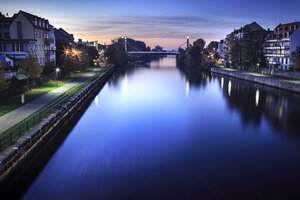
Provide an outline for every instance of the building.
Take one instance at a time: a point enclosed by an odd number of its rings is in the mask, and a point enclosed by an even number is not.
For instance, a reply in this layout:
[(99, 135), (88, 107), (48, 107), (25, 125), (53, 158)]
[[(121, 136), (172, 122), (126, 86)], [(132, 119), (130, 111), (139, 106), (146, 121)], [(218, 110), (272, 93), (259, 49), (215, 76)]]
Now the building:
[(61, 28), (58, 29), (54, 28), (54, 32), (56, 41), (59, 42), (60, 42), (65, 45), (69, 45), (73, 46), (75, 45), (74, 38), (73, 34), (69, 34), (68, 32)]
[(266, 59), (267, 67), (275, 69), (288, 70), (291, 68), (293, 64), (290, 59), (291, 53), (296, 50), (297, 46), (300, 46), (300, 21), (297, 22), (285, 24), (280, 24), (276, 27), (272, 33), (267, 36), (264, 46), (264, 55)]
[(221, 40), (218, 44), (218, 48), (216, 52), (220, 57), (221, 58), (223, 59), (224, 58), (225, 48), (225, 44), (224, 40)]
[(232, 36), (239, 39), (243, 38), (245, 31), (254, 32), (252, 31), (257, 31), (259, 30), (264, 31), (264, 28), (263, 28), (258, 24), (255, 22), (250, 23), (252, 24), (248, 24), (243, 27), (240, 27), (242, 28), (236, 30), (236, 28), (231, 34)]
[(88, 40), (87, 42), (83, 42), (84, 45), (88, 46), (93, 47), (98, 51), (99, 50), (98, 45), (98, 41), (91, 41), (89, 42)]
[(45, 43), (47, 44), (45, 49), (46, 65), (49, 66), (55, 67), (56, 65), (56, 45), (55, 38), (54, 27), (51, 25), (49, 25), (49, 30), (50, 28), (49, 34), (49, 38), (47, 39), (45, 39)]
[(9, 64), (12, 66), (18, 65), (18, 61), (26, 58), (30, 54), (35, 55), (39, 63), (44, 67), (46, 63), (46, 58), (45, 49), (48, 49), (50, 44), (46, 42), (48, 41), (50, 29), (49, 26), (49, 21), (43, 18), (27, 13), (23, 11), (19, 11), (18, 13), (13, 15), (13, 17), (8, 17), (0, 14), (0, 32), (1, 36), (0, 47), (0, 54), (1, 60), (9, 61)]
[[(223, 64), (229, 65), (233, 65), (241, 67), (254, 65), (252, 64), (257, 62), (253, 60), (259, 60), (258, 57), (263, 57), (262, 44), (264, 41), (265, 36), (267, 35), (268, 31), (263, 28), (256, 22), (251, 23), (244, 26), (239, 29), (234, 29), (234, 31), (227, 35), (221, 44), (219, 51), (220, 51)], [(255, 49), (251, 49), (256, 53), (248, 54), (244, 54), (242, 45), (241, 41), (246, 41), (252, 44)], [(231, 50), (234, 45), (236, 50), (232, 56), (231, 54)], [(239, 44), (237, 48), (236, 46), (237, 42)]]

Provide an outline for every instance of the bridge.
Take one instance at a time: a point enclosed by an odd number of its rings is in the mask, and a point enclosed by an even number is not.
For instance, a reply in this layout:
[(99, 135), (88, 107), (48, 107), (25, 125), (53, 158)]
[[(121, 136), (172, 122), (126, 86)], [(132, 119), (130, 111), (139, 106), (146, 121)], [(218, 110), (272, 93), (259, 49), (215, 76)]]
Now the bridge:
[[(177, 51), (142, 51), (137, 48), (133, 45), (129, 43), (126, 36), (121, 38), (124, 40), (124, 44), (125, 52), (127, 52), (127, 54), (134, 55), (150, 54), (163, 55), (177, 55), (180, 53)], [(177, 48), (177, 50), (182, 47), (182, 46), (186, 44), (187, 45), (186, 47), (188, 50), (190, 42), (189, 40), (189, 36), (187, 36), (186, 41)], [(128, 45), (132, 47), (135, 51), (128, 51), (127, 48)]]
[(127, 51), (128, 54), (152, 54), (167, 55), (178, 55), (179, 53), (180, 52), (170, 51), (171, 52), (163, 51)]

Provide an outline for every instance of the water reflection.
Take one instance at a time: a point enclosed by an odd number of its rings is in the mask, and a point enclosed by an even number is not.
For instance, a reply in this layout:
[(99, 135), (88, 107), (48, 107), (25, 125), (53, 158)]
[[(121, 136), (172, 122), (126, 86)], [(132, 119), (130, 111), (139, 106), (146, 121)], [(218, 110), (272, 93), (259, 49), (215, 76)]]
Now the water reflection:
[(242, 120), (245, 125), (249, 124), (253, 124), (257, 126), (261, 124), (262, 120), (265, 119), (271, 124), (274, 130), (280, 130), (286, 133), (291, 133), (298, 138), (299, 137), (300, 123), (300, 108), (297, 102), (300, 102), (300, 96), (297, 94), (293, 94), (289, 92), (269, 87), (240, 80), (226, 77), (226, 80), (223, 76), (216, 75), (220, 81), (221, 89), (224, 79), (224, 85), (228, 85), (228, 88), (224, 87), (223, 90), (223, 94), (227, 101), (229, 108), (236, 111), (240, 114)]
[(189, 95), (190, 88), (189, 79), (186, 79), (186, 96), (190, 96)]
[(97, 95), (94, 100), (96, 106), (98, 106), (99, 100), (99, 99), (98, 95)]
[(128, 79), (127, 74), (126, 72), (122, 80), (122, 93), (126, 93), (128, 90)]
[[(192, 199), (273, 199), (299, 193), (298, 183), (300, 176), (299, 121), (300, 117), (299, 102), (299, 95), (268, 87), (192, 68), (174, 68), (174, 61), (153, 61), (155, 62), (135, 63), (130, 66), (118, 69), (109, 82), (98, 95), (64, 142), (49, 161), (26, 193), (23, 199)], [(39, 163), (39, 159), (32, 161), (35, 170), (35, 163)]]

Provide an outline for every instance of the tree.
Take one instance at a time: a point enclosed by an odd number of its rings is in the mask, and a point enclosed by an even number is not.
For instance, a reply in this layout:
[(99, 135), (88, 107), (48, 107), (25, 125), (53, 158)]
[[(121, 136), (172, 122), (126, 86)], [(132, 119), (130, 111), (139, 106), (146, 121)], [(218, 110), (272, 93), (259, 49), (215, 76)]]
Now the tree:
[(229, 46), (229, 54), (230, 60), (233, 66), (237, 66), (238, 65), (243, 67), (256, 66), (257, 66), (257, 62), (258, 63), (262, 64), (259, 66), (263, 67), (265, 66), (263, 53), (263, 48), (264, 40), (267, 34), (268, 33), (264, 30), (260, 30), (262, 29), (252, 31), (249, 27), (245, 27), (244, 29), (243, 27), (243, 33), (242, 37), (237, 37), (233, 34), (230, 34), (227, 39)]
[(74, 58), (76, 57), (69, 55), (71, 56), (66, 55), (64, 59), (63, 65), (62, 67), (65, 72), (73, 72), (79, 70), (79, 63), (77, 59), (78, 58)]
[(41, 66), (40, 65), (37, 61), (37, 57), (33, 55), (29, 54), (27, 58), (23, 60), (19, 63), (19, 66), (23, 69), (24, 73), (29, 81), (29, 87), (31, 87), (32, 81), (35, 79), (39, 78), (42, 72), (43, 71)]
[(121, 66), (127, 63), (128, 62), (128, 58), (123, 45), (122, 44), (122, 40), (120, 39), (116, 40), (112, 40), (112, 44), (108, 46), (104, 53), (104, 57), (105, 57), (107, 62), (110, 63), (114, 64), (117, 66)]
[(0, 65), (0, 90), (1, 90), (5, 89), (7, 85), (5, 73), (4, 68), (1, 62)]
[(153, 49), (153, 51), (157, 51), (158, 52), (163, 51), (163, 47), (162, 47), (158, 45), (154, 47), (156, 48)]
[(197, 39), (190, 48), (185, 51), (183, 49), (179, 49), (179, 54), (177, 57), (177, 63), (182, 66), (195, 67), (201, 66), (202, 67), (204, 63), (204, 59), (205, 60), (203, 56), (204, 51), (205, 41), (202, 39)]
[(200, 38), (202, 39), (197, 39), (197, 40), (193, 42), (193, 46), (191, 46), (197, 48), (202, 51), (203, 51), (204, 47), (206, 43), (204, 39)]
[(208, 49), (206, 50), (210, 53), (215, 53), (215, 52), (218, 48), (218, 46), (219, 42), (215, 41), (211, 41), (213, 42), (210, 42), (206, 49)]
[(294, 68), (295, 70), (299, 70), (300, 68), (300, 47), (299, 45), (296, 49), (296, 51), (292, 52), (291, 57), (292, 63), (293, 61)]

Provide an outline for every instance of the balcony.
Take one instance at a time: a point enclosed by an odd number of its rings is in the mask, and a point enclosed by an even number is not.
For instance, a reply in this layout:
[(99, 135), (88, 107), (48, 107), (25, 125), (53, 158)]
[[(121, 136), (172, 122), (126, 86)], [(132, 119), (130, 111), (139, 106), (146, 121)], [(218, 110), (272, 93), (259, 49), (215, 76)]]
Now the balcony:
[(291, 55), (287, 54), (274, 54), (276, 53), (272, 54), (268, 53), (270, 54), (264, 54), (264, 57), (288, 57)]
[(266, 40), (266, 42), (279, 42), (290, 41), (290, 38), (282, 38), (280, 39), (274, 39)]
[(282, 50), (291, 48), (287, 45), (285, 46), (265, 46), (264, 49), (265, 49), (268, 50), (266, 49), (273, 50)]
[(49, 44), (54, 43), (54, 40), (49, 38), (45, 38), (44, 42), (46, 46), (47, 45), (51, 45)]

